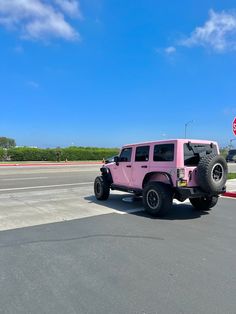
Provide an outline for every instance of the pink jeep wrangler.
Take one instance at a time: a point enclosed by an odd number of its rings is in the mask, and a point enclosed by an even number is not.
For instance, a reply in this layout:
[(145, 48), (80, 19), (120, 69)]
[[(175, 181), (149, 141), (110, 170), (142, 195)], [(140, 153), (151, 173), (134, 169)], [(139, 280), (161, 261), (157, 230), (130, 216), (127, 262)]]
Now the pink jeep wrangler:
[(219, 195), (225, 192), (225, 186), (228, 172), (226, 160), (219, 155), (219, 148), (216, 142), (210, 141), (183, 139), (148, 142), (123, 146), (119, 155), (114, 158), (114, 162), (108, 163), (101, 168), (101, 175), (96, 178), (94, 184), (94, 189), (95, 195), (98, 200), (105, 200), (109, 198), (110, 189), (133, 193), (138, 196), (142, 196), (145, 210), (150, 214), (156, 216), (163, 216), (172, 205), (172, 201), (174, 198), (180, 201), (184, 201), (189, 198), (192, 205), (198, 210), (208, 210), (216, 205)]

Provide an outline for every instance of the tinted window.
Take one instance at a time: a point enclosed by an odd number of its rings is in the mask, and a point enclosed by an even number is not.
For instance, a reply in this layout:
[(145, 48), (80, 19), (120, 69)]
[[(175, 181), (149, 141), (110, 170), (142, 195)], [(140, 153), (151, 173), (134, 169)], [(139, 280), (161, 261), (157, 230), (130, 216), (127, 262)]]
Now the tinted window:
[(236, 154), (236, 150), (229, 150), (228, 154), (231, 155), (235, 155)]
[(140, 162), (144, 161), (148, 161), (149, 159), (149, 146), (141, 146), (143, 147), (138, 147), (136, 148), (135, 161)]
[(205, 156), (207, 154), (212, 154), (210, 153), (218, 154), (216, 145), (211, 146), (210, 144), (192, 144), (187, 143), (185, 144), (184, 145), (184, 162), (185, 166), (197, 166), (200, 160), (201, 156)]
[(131, 160), (132, 148), (124, 148), (121, 153), (120, 156), (120, 162), (130, 162)]
[(174, 144), (162, 144), (158, 145), (155, 145), (154, 148), (154, 156), (153, 160), (155, 161), (164, 162), (173, 161), (174, 159)]

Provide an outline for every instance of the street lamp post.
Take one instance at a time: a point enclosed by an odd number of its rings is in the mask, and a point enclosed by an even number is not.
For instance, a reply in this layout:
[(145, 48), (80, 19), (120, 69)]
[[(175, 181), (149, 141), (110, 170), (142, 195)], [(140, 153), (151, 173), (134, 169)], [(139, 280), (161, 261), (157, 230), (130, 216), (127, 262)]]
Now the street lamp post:
[(187, 131), (187, 127), (189, 124), (194, 122), (195, 121), (191, 120), (185, 123), (185, 137), (186, 139)]

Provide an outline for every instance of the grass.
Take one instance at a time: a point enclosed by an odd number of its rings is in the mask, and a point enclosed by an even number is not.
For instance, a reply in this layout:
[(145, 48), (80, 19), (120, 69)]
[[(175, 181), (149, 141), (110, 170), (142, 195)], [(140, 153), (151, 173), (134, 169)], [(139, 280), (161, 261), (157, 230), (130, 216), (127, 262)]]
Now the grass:
[(228, 181), (230, 179), (236, 179), (236, 173), (228, 173), (228, 179), (227, 177)]

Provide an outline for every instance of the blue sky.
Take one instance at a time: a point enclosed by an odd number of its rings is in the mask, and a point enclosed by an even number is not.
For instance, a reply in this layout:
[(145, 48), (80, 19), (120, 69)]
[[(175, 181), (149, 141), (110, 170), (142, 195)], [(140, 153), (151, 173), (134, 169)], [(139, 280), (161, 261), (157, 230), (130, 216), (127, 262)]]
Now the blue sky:
[(184, 126), (187, 121), (194, 120), (187, 128), (188, 137), (193, 138), (217, 140), (221, 146), (228, 145), (230, 139), (234, 138), (232, 131), (232, 121), (236, 113), (236, 1), (208, 0), (200, 1), (186, 0), (180, 1), (132, 0), (127, 1), (121, 0), (0, 0), (0, 38), (1, 42), (0, 61), (0, 135), (15, 138), (18, 145), (27, 145), (43, 147), (66, 146), (70, 145), (116, 147), (129, 142), (170, 138), (184, 138)]

